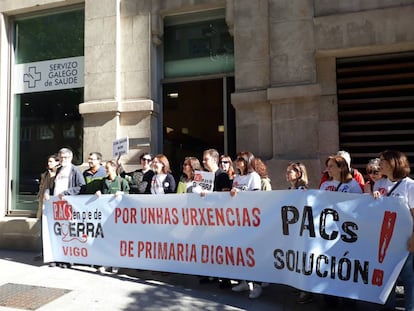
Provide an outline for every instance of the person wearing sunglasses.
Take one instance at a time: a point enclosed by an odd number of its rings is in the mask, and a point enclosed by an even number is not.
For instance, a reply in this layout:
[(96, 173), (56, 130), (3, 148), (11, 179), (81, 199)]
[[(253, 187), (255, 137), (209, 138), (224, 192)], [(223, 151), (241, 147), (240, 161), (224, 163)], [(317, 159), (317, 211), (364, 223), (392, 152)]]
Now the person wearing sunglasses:
[(374, 184), (383, 177), (379, 170), (380, 168), (380, 159), (378, 158), (372, 158), (374, 159), (370, 159), (366, 166), (367, 180), (364, 186), (364, 193), (372, 194), (373, 192)]
[(141, 168), (129, 173), (121, 173), (120, 176), (128, 180), (130, 188), (130, 192), (128, 193), (135, 194), (151, 194), (151, 185), (152, 177), (154, 176), (154, 172), (151, 167), (152, 161), (151, 154), (145, 152), (140, 155), (140, 162)]
[(229, 179), (232, 183), (233, 177), (234, 179), (235, 171), (233, 165), (233, 163), (229, 155), (224, 154), (220, 156), (219, 161), (219, 168), (221, 169), (228, 174), (229, 178)]

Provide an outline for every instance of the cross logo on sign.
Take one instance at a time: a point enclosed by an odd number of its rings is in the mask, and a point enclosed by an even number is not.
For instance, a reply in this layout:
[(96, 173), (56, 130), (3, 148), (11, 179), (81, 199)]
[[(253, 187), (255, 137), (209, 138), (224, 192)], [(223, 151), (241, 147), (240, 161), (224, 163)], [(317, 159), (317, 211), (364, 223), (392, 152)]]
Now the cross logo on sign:
[(36, 82), (41, 80), (41, 73), (36, 71), (36, 67), (32, 66), (33, 67), (29, 67), (28, 73), (25, 73), (24, 76), (24, 82), (26, 82), (29, 88), (35, 88), (36, 86)]

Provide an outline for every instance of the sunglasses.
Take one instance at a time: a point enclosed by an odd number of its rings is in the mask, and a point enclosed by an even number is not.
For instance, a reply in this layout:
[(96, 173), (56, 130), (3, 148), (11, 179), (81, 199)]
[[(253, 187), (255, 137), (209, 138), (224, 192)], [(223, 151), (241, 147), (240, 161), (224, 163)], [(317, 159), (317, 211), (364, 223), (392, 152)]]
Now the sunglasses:
[(371, 174), (378, 175), (379, 173), (379, 171), (377, 170), (367, 170), (367, 174)]
[(153, 160), (150, 158), (143, 158), (140, 160), (150, 162)]
[(229, 164), (229, 161), (220, 161), (221, 164)]

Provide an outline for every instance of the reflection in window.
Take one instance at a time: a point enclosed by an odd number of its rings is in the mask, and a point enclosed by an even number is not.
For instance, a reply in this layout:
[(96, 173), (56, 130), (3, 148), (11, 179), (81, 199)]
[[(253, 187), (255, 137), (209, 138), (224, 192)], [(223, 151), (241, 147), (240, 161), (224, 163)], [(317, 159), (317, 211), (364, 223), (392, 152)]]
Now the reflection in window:
[(164, 68), (164, 74), (166, 78), (234, 72), (234, 46), (233, 39), (229, 32), (224, 16), (224, 10), (216, 10), (210, 12), (186, 14), (166, 17), (165, 21), (164, 50), (165, 61)]
[(75, 138), (76, 136), (76, 132), (75, 128), (73, 124), (71, 124), (69, 128), (70, 129), (64, 129), (63, 132), (63, 137), (66, 138)]
[(22, 127), (20, 131), (20, 140), (23, 141), (31, 141), (31, 135), (32, 127)]
[(53, 139), (54, 135), (53, 136), (53, 132), (49, 127), (49, 126), (44, 125), (39, 127), (39, 140), (44, 140)]

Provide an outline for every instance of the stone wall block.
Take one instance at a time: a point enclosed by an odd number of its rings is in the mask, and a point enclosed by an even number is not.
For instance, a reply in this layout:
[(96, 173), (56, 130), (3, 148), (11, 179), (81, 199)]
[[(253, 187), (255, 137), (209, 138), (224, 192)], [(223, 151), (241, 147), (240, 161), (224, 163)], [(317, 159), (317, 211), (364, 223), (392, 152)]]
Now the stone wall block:
[(349, 0), (345, 1), (341, 0), (315, 0), (314, 3), (315, 12), (315, 16), (332, 15), (354, 12), (385, 8), (390, 7), (390, 8), (399, 6), (403, 6), (407, 5), (414, 4), (414, 0), (354, 0)]
[(111, 16), (115, 16), (116, 14), (116, 1), (112, 0), (86, 0), (85, 3), (85, 16), (86, 20), (105, 17)]
[(337, 99), (336, 95), (333, 95), (329, 96), (321, 96), (318, 100), (318, 105), (315, 109), (319, 111), (319, 120), (322, 121), (334, 121), (338, 122), (338, 114), (337, 103)]
[(338, 122), (333, 120), (332, 120), (330, 121), (320, 121), (318, 125), (318, 134), (317, 139), (318, 137), (319, 144), (317, 152), (320, 156), (321, 161), (325, 160), (327, 156), (337, 152), (339, 147), (339, 143)]
[[(86, 75), (85, 79), (88, 79), (88, 74), (93, 74), (105, 72), (114, 72), (115, 68), (115, 45), (103, 45), (99, 46), (85, 47), (85, 75)], [(89, 85), (86, 82), (85, 85)]]
[(117, 119), (116, 112), (113, 111), (109, 112), (105, 112), (85, 115), (84, 120), (84, 146), (85, 154), (93, 150), (99, 150), (107, 160), (112, 158), (112, 144), (116, 138)]
[(84, 92), (84, 99), (89, 101), (93, 100), (108, 99), (115, 98), (115, 80), (113, 72), (102, 72), (100, 73), (91, 73), (86, 75), (85, 80), (88, 80), (86, 85), (90, 85), (93, 87), (85, 87)]
[(321, 95), (336, 95), (337, 90), (336, 81), (336, 58), (332, 56), (327, 57), (316, 57), (317, 77), (317, 81), (321, 88)]
[(271, 85), (290, 84), (301, 82), (311, 83), (315, 82), (316, 76), (316, 70), (313, 34), (313, 24), (311, 20), (298, 20), (296, 21), (278, 22), (270, 24), (270, 57), (271, 79)]
[(246, 150), (250, 151), (254, 154), (266, 158), (272, 157), (272, 142), (271, 119), (271, 106), (266, 102), (255, 102), (253, 103), (245, 104), (242, 109), (238, 109), (236, 117), (237, 131), (236, 140), (237, 138), (237, 151)]
[(243, 62), (243, 66), (236, 66), (235, 71), (235, 78), (236, 90), (240, 90), (256, 88), (260, 89), (266, 87), (269, 82), (269, 69), (267, 60), (251, 60)]
[(235, 10), (234, 15), (235, 18), (234, 23), (234, 51), (236, 73), (235, 78), (235, 84), (236, 90), (264, 88), (269, 85), (269, 54), (267, 8), (267, 1), (261, 0), (256, 1), (234, 1)]
[(273, 104), (273, 112), (272, 116), (273, 124), (273, 137), (274, 155), (285, 157), (288, 156), (292, 157), (311, 156), (317, 152), (318, 144), (317, 140), (318, 134), (318, 120), (317, 103), (310, 100), (293, 100), (295, 101), (277, 102)]
[(103, 20), (103, 29), (101, 29), (101, 30), (103, 37), (103, 43), (106, 44), (111, 44), (115, 45), (116, 43), (116, 18), (115, 16), (111, 16), (109, 17), (105, 17)]
[(314, 155), (318, 147), (317, 140), (314, 138), (318, 137), (318, 129), (316, 120), (310, 118), (304, 119), (281, 120), (274, 122), (273, 129), (273, 137), (274, 155), (285, 157), (289, 155), (292, 157), (309, 156)]
[(102, 31), (104, 23), (104, 19), (102, 18), (95, 18), (97, 19), (85, 20), (85, 38), (84, 43), (85, 47), (95, 46), (98, 45), (102, 45), (104, 41), (105, 33)]
[(308, 83), (316, 83), (316, 67), (314, 50), (306, 52), (302, 51), (297, 53), (295, 52), (273, 55), (271, 58), (271, 86), (282, 85), (288, 85)]
[(412, 27), (412, 22), (414, 14), (414, 6), (408, 7), (399, 7), (368, 11), (331, 16), (326, 16), (315, 18), (315, 42), (317, 50), (323, 50), (347, 48), (365, 46), (385, 45), (414, 40), (414, 27)]
[(121, 74), (121, 78), (122, 94), (124, 99), (143, 98), (149, 98), (149, 84), (148, 71), (136, 71), (124, 72)]
[(313, 0), (269, 0), (269, 17), (272, 22), (277, 22), (289, 20), (293, 20), (308, 19), (313, 17)]
[(303, 51), (314, 50), (313, 24), (312, 20), (301, 20), (299, 21), (290, 21), (286, 22), (274, 23), (270, 24), (270, 43), (271, 41), (270, 50), (270, 54), (278, 54), (290, 52), (299, 53)]

